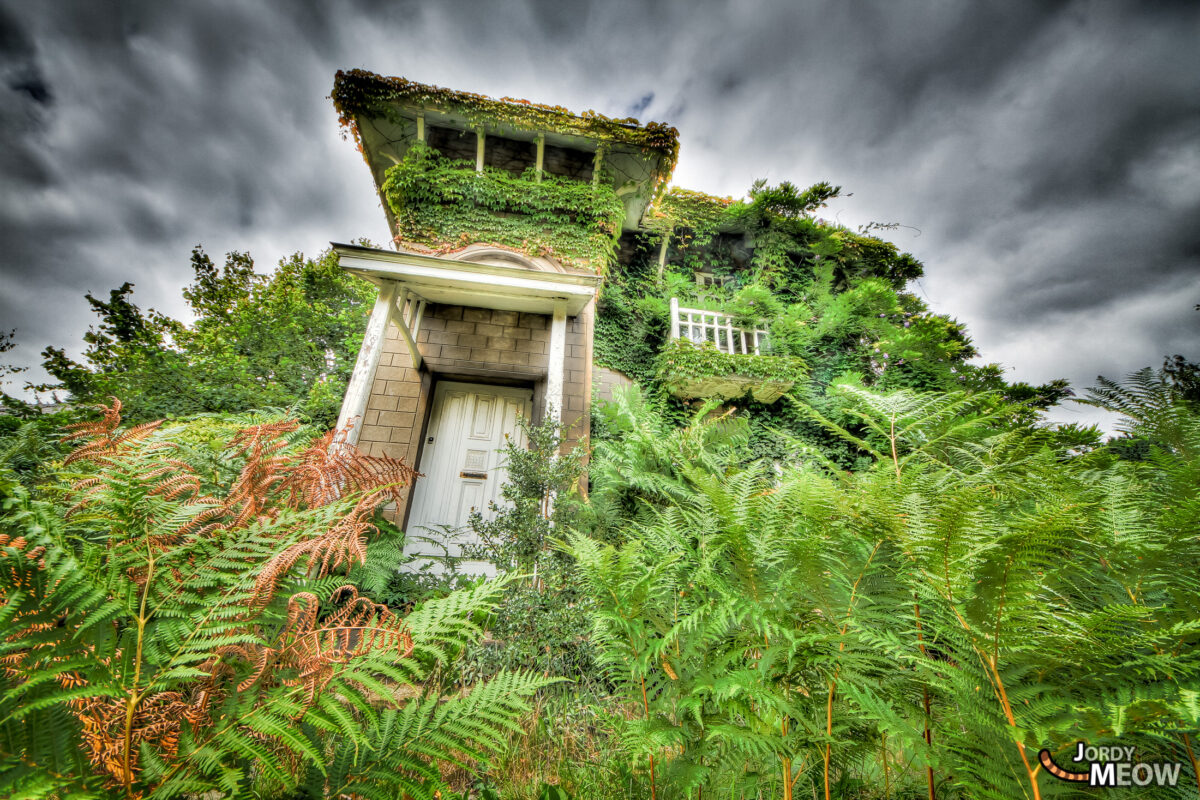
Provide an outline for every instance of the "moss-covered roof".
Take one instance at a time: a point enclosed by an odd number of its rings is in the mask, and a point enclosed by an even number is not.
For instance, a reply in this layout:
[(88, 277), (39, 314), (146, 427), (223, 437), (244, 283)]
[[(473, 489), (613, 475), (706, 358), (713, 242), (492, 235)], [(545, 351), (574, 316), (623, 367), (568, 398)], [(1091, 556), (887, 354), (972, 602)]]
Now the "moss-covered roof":
[(634, 118), (614, 119), (589, 110), (577, 115), (562, 107), (533, 103), (527, 100), (504, 97), (500, 99), (418, 83), (401, 77), (385, 77), (360, 69), (337, 72), (331, 97), (338, 112), (340, 121), (358, 137), (355, 115), (385, 115), (387, 107), (399, 104), (442, 110), (452, 110), (481, 125), (505, 123), (517, 128), (587, 137), (611, 143), (624, 144), (658, 153), (664, 158), (659, 173), (669, 177), (678, 155), (678, 130), (664, 123), (650, 122), (643, 126)]

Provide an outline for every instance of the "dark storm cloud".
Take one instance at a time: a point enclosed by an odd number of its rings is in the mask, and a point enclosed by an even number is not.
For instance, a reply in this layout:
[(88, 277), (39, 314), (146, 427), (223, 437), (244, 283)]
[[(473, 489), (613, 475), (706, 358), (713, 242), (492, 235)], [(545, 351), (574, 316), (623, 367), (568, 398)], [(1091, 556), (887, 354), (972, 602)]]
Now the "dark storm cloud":
[(838, 182), (855, 196), (834, 203), (826, 215), (852, 227), (874, 221), (903, 223), (892, 237), (928, 265), (920, 288), (934, 306), (967, 322), (984, 354), (1028, 381), (1065, 376), (1084, 386), (1099, 372), (1120, 375), (1178, 350), (1198, 357), (1200, 282), (1200, 55), (1200, 6), (1188, 3), (1008, 2), (645, 2), (628, 0), (589, 4), (544, 0), (504, 3), (213, 3), (95, 2), (24, 4), (0, 0), (0, 259), (0, 328), (18, 327), (26, 364), (44, 344), (73, 345), (90, 320), (82, 296), (133, 280), (138, 303), (178, 314), (190, 247), (200, 241), (213, 253), (249, 248), (263, 267), (294, 250), (318, 251), (329, 239), (387, 238), (370, 178), (352, 147), (339, 138), (327, 96), (335, 69), (357, 67), (462, 89), (671, 122), (680, 129), (683, 148), (675, 182), (712, 193), (741, 195), (754, 179)]
[[(290, 247), (281, 240), (301, 226), (324, 227), (329, 206), (329, 159), (320, 151), (336, 147), (331, 116), (321, 113), (332, 71), (313, 62), (313, 53), (329, 48), (328, 19), (311, 12), (279, 16), (231, 3), (191, 12), (163, 4), (82, 3), (8, 9), (4, 14), (4, 41), (21, 45), (5, 48), (4, 191), (0, 199), (0, 239), (4, 248), (0, 293), (0, 320), (17, 329), (26, 361), (46, 344), (75, 346), (89, 321), (83, 292), (102, 293), (128, 279), (137, 284), (137, 302), (181, 314), (179, 288), (186, 282), (189, 247), (200, 240), (218, 251), (258, 245), (258, 257), (268, 264)], [(11, 75), (40, 70), (53, 103), (44, 111), (32, 93), (14, 88)], [(316, 249), (329, 235), (323, 231), (295, 244)], [(264, 55), (259, 45), (273, 37), (277, 44)]]

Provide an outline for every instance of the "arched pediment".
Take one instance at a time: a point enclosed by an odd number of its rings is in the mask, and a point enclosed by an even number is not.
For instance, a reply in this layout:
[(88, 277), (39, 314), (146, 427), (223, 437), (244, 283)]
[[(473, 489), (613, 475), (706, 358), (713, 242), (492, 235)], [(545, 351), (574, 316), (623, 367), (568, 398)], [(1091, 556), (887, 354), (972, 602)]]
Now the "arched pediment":
[(561, 265), (551, 259), (543, 257), (533, 257), (508, 249), (482, 244), (472, 245), (449, 257), (457, 261), (510, 267), (516, 266), (535, 271), (550, 272), (565, 272)]

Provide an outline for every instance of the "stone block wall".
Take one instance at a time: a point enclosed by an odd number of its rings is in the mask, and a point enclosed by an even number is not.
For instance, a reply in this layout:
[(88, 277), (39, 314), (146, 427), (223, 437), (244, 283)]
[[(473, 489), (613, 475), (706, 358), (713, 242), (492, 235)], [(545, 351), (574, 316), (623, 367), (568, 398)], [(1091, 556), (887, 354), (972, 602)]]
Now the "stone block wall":
[(627, 388), (633, 384), (633, 380), (623, 373), (601, 366), (593, 365), (593, 391), (596, 398), (607, 401), (611, 400), (613, 396), (613, 390), (618, 387)]

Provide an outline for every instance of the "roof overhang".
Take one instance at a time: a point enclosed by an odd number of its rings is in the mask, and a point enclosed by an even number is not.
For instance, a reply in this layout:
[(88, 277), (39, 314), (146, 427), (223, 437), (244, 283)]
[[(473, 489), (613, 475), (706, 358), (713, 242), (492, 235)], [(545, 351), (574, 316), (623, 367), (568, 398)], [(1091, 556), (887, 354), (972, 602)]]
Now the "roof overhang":
[[(546, 143), (593, 154), (602, 147), (605, 167), (625, 208), (622, 226), (624, 230), (635, 230), (641, 227), (645, 213), (663, 181), (665, 155), (659, 152), (620, 142), (612, 143), (582, 135), (535, 131), (500, 122), (490, 122), (485, 135), (534, 143), (541, 134)], [(425, 125), (435, 125), (473, 134), (478, 128), (460, 114), (398, 104), (389, 117), (355, 116), (360, 145), (366, 162), (371, 172), (391, 229), (395, 230), (394, 214), (381, 193), (387, 170), (402, 160), (416, 139), (416, 117), (423, 114)]]
[(595, 297), (603, 279), (599, 275), (535, 271), (524, 267), (466, 262), (432, 256), (396, 252), (340, 243), (331, 243), (342, 268), (379, 286), (394, 281), (429, 302), (541, 314), (552, 314), (557, 306), (563, 305), (570, 316), (578, 315)]
[[(532, 142), (542, 136), (547, 144), (595, 154), (600, 149), (606, 173), (625, 208), (623, 230), (638, 229), (651, 202), (669, 181), (678, 152), (678, 132), (664, 123), (640, 124), (635, 118), (612, 119), (592, 111), (576, 115), (564, 108), (508, 98), (494, 98), (422, 84), (399, 77), (386, 77), (358, 69), (337, 72), (331, 96), (343, 124), (350, 126), (379, 190), (388, 168), (401, 161), (418, 136), (418, 125), (450, 128), (465, 133), (482, 133), (487, 136)], [(382, 203), (393, 233), (396, 221), (386, 201)]]

